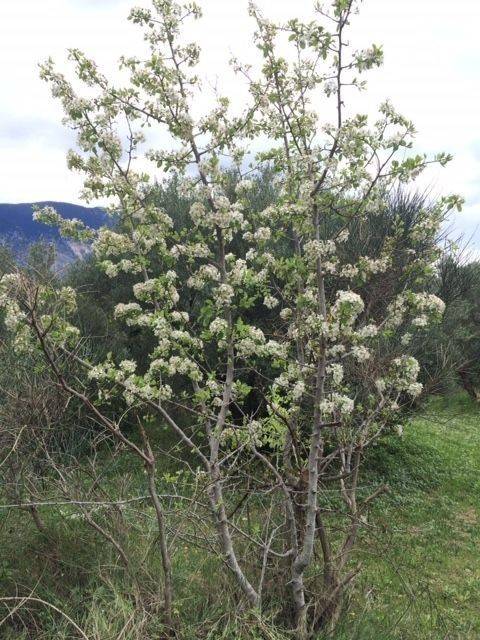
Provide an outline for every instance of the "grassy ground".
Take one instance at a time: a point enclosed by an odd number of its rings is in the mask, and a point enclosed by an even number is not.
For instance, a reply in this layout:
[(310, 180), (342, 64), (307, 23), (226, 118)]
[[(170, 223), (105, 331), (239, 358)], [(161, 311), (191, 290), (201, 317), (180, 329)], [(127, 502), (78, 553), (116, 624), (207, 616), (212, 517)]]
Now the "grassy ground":
[(480, 635), (480, 409), (464, 396), (434, 399), (406, 428), (402, 439), (392, 437), (372, 452), (369, 461), (370, 470), (366, 481), (382, 478), (391, 486), (392, 492), (376, 504), (358, 554), (365, 567), (338, 640), (478, 640)]
[[(392, 492), (377, 501), (362, 535), (355, 560), (362, 563), (363, 569), (352, 593), (341, 627), (331, 640), (479, 640), (480, 635), (480, 408), (463, 396), (434, 399), (405, 426), (404, 436), (389, 436), (370, 452), (362, 484), (368, 493), (381, 482), (389, 483)], [(111, 566), (112, 553), (96, 534), (68, 516), (45, 512), (47, 523), (56, 533), (56, 545), (41, 539), (33, 529), (29, 518), (21, 514), (0, 514), (0, 533), (4, 539), (0, 553), (0, 595), (35, 591), (47, 600), (61, 606), (87, 631), (90, 640), (136, 639), (156, 640), (162, 633), (149, 622), (147, 635), (120, 632), (135, 613), (134, 604), (128, 596), (131, 589), (122, 571)], [(246, 621), (233, 622), (234, 629), (225, 632), (226, 618), (221, 612), (229, 603), (221, 585), (207, 585), (206, 577), (219, 575), (204, 565), (208, 560), (201, 552), (186, 548), (185, 554), (176, 553), (175, 572), (181, 586), (178, 602), (180, 616), (191, 623), (182, 640), (205, 638), (205, 619), (220, 621), (211, 625), (208, 640), (267, 640), (287, 638), (284, 634), (271, 633)], [(4, 625), (0, 630), (0, 639), (66, 640), (73, 637), (71, 625), (54, 612), (38, 606), (37, 626), (24, 634)], [(144, 555), (153, 576), (160, 574), (158, 555), (143, 541), (135, 538), (125, 541), (133, 554)], [(208, 592), (215, 594), (206, 602)]]

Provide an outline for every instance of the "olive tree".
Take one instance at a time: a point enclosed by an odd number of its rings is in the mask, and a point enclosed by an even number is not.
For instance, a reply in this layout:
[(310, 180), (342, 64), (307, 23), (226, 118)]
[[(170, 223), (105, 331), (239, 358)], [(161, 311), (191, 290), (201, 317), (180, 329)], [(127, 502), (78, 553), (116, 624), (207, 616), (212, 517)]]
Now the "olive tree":
[[(152, 414), (168, 426), (188, 454), (188, 466), (203, 490), (219, 551), (241, 596), (253, 608), (262, 609), (268, 584), (281, 587), (298, 639), (307, 638), (317, 627), (336, 624), (344, 590), (359, 571), (348, 562), (370, 503), (385, 487), (360, 496), (359, 481), (365, 448), (378, 438), (408, 397), (420, 394), (419, 366), (407, 349), (413, 333), (442, 316), (443, 301), (422, 289), (438, 256), (435, 240), (441, 220), (460, 200), (452, 195), (419, 212), (415, 231), (423, 248), (420, 258), (413, 249), (404, 258), (404, 289), (386, 305), (367, 306), (359, 293), (372, 280), (386, 278), (403, 247), (401, 228), (392, 228), (378, 255), (362, 255), (352, 263), (345, 248), (350, 230), (385, 207), (385, 193), (416, 178), (430, 162), (448, 163), (445, 153), (431, 158), (411, 152), (415, 129), (387, 100), (373, 119), (348, 108), (351, 90), (364, 90), (363, 72), (382, 63), (381, 47), (352, 51), (347, 34), (358, 4), (353, 0), (314, 3), (315, 20), (274, 24), (250, 4), (260, 62), (257, 68), (232, 60), (234, 70), (247, 87), (251, 101), (240, 109), (230, 97), (214, 93), (209, 110), (199, 114), (199, 95), (206, 96), (197, 71), (200, 47), (184, 40), (185, 24), (202, 16), (196, 3), (153, 0), (151, 9), (133, 9), (129, 19), (144, 29), (149, 54), (121, 59), (121, 68), (130, 78), (122, 85), (110, 81), (80, 50), (69, 51), (77, 79), (73, 84), (48, 61), (40, 72), (64, 107), (67, 122), (78, 133), (78, 149), (68, 154), (69, 167), (83, 174), (85, 199), (110, 198), (119, 226), (95, 231), (61, 217), (50, 207), (36, 213), (36, 218), (59, 227), (62, 234), (93, 241), (93, 253), (112, 281), (125, 272), (136, 277), (129, 300), (116, 306), (115, 321), (151, 332), (153, 342), (146, 363), (114, 358), (98, 362), (79, 356), (80, 334), (74, 323), (75, 290), (35, 286), (15, 273), (2, 278), (2, 305), (19, 349), (40, 349), (65, 392), (79, 398), (103, 425), (148, 467), (150, 492), (159, 518), (164, 562), (166, 619), (171, 625), (175, 583), (162, 518), (162, 505), (155, 488), (157, 457), (147, 437)], [(184, 197), (190, 202), (189, 216), (175, 223), (151, 198), (156, 176), (175, 175)], [(137, 412), (142, 441), (129, 440), (120, 427), (121, 415), (107, 416), (102, 403), (111, 396), (121, 398), (126, 410)], [(256, 172), (268, 167), (276, 200), (260, 210), (249, 205)], [(71, 358), (84, 367), (98, 391), (86, 395), (61, 367)], [(143, 151), (151, 127), (168, 133), (171, 146)], [(235, 500), (244, 487), (256, 525), (245, 524)], [(150, 175), (136, 167), (141, 154), (156, 168)], [(332, 107), (332, 121), (322, 119)], [(232, 192), (232, 170), (238, 178)]]

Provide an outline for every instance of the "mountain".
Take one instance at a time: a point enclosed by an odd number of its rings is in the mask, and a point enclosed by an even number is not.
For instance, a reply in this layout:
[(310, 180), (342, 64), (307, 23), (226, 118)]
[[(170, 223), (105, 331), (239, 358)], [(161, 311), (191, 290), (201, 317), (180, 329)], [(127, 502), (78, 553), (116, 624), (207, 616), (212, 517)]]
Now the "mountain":
[(45, 201), (44, 202), (13, 204), (0, 204), (0, 243), (8, 245), (13, 251), (16, 258), (21, 261), (26, 257), (30, 245), (36, 241), (43, 240), (55, 244), (56, 248), (58, 266), (63, 266), (76, 259), (83, 257), (89, 253), (88, 245), (60, 237), (57, 229), (33, 220), (32, 215), (34, 206), (42, 207), (51, 206), (63, 217), (68, 219), (77, 218), (90, 227), (95, 229), (107, 224), (111, 224), (111, 220), (101, 207), (88, 207), (62, 202)]

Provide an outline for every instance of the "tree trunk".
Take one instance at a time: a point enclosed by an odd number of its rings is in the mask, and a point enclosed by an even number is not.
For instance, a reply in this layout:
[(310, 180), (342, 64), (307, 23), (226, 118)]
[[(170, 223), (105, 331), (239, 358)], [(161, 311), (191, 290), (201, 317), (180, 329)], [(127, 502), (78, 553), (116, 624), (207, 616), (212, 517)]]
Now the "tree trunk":
[(171, 560), (167, 542), (164, 513), (162, 505), (156, 487), (156, 469), (155, 460), (148, 436), (139, 417), (138, 423), (141, 436), (144, 444), (145, 456), (147, 459), (145, 466), (148, 479), (148, 490), (156, 515), (162, 563), (164, 582), (164, 604), (165, 622), (169, 629), (169, 632), (173, 633), (174, 627), (172, 606), (173, 600), (173, 584)]
[(28, 508), (27, 506), (27, 510), (31, 515), (32, 519), (38, 531), (44, 536), (49, 537), (48, 531), (46, 526), (41, 517), (36, 506), (32, 504)]
[(459, 369), (458, 374), (463, 387), (474, 401), (480, 403), (480, 387), (476, 386), (473, 382), (469, 373), (466, 369)]
[(164, 576), (164, 601), (165, 621), (170, 630), (173, 631), (173, 615), (172, 610), (173, 594), (171, 561), (167, 543), (165, 526), (163, 509), (156, 489), (155, 474), (155, 467), (152, 465), (147, 468), (148, 478), (148, 486), (150, 495), (156, 514), (158, 529), (161, 554), (163, 572)]

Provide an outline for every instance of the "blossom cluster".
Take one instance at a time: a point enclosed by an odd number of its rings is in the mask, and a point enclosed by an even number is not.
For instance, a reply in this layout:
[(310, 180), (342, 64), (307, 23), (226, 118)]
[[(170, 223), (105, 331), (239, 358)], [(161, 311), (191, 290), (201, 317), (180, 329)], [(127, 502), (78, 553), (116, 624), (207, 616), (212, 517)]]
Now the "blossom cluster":
[[(69, 167), (84, 174), (84, 196), (112, 200), (117, 224), (94, 232), (75, 220), (64, 220), (49, 206), (35, 214), (35, 219), (58, 227), (63, 235), (92, 242), (95, 259), (110, 278), (128, 272), (132, 291), (115, 307), (114, 320), (150, 334), (151, 350), (141, 367), (133, 360), (95, 364), (90, 371), (92, 381), (124, 394), (126, 401), (165, 401), (188, 386), (195, 399), (194, 414), (202, 403), (230, 418), (232, 405), (247, 396), (245, 374), (259, 372), (267, 399), (278, 413), (301, 415), (301, 423), (310, 424), (321, 378), (320, 408), (324, 420), (349, 421), (379, 403), (398, 393), (419, 394), (418, 364), (407, 355), (379, 356), (379, 344), (405, 325), (400, 347), (406, 351), (413, 332), (440, 318), (445, 305), (431, 294), (406, 289), (389, 304), (386, 313), (371, 314), (366, 283), (375, 282), (392, 267), (393, 243), (372, 255), (356, 255), (349, 235), (368, 217), (385, 209), (385, 195), (398, 181), (407, 182), (423, 171), (427, 163), (425, 156), (400, 153), (411, 145), (415, 128), (388, 101), (381, 106), (378, 121), (357, 113), (322, 126), (314, 106), (319, 89), (327, 99), (332, 95), (341, 111), (345, 86), (364, 87), (360, 74), (382, 62), (382, 51), (377, 45), (350, 54), (340, 70), (333, 45), (336, 35), (321, 25), (293, 20), (281, 28), (266, 20), (252, 4), (249, 9), (258, 26), (255, 41), (263, 58), (260, 77), (256, 79), (236, 60), (233, 67), (247, 80), (252, 106), (243, 114), (232, 115), (234, 106), (225, 96), (215, 96), (213, 106), (204, 113), (195, 96), (200, 89), (198, 46), (179, 37), (183, 21), (201, 14), (192, 2), (183, 7), (173, 0), (154, 0), (152, 9), (133, 9), (130, 20), (144, 27), (150, 54), (147, 58), (122, 58), (122, 68), (131, 75), (130, 87), (112, 86), (93, 63), (77, 50), (70, 52), (81, 84), (87, 85), (86, 98), (49, 62), (42, 67), (42, 77), (50, 83), (78, 137), (79, 153), (69, 153)], [(148, 125), (165, 127), (173, 139), (172, 149), (150, 149), (146, 158), (176, 182), (178, 201), (167, 214), (157, 203), (155, 181), (136, 162)], [(242, 424), (224, 429), (223, 441), (269, 442), (286, 437), (271, 413), (266, 419), (245, 418)], [(62, 313), (44, 306), (43, 321), (52, 325), (51, 339), (62, 345), (79, 333), (64, 317), (75, 312), (75, 292), (65, 287), (54, 298)], [(13, 279), (6, 279), (0, 293), (7, 327), (20, 336), (28, 323), (18, 302)], [(433, 241), (444, 207), (423, 211), (413, 239)], [(256, 166), (269, 172), (272, 196), (266, 204), (256, 199)], [(287, 32), (296, 49), (295, 63), (275, 55), (276, 38)], [(263, 146), (246, 174), (244, 166), (257, 139)], [(348, 3), (333, 2), (332, 17), (338, 17)], [(357, 397), (360, 393), (369, 396), (375, 378), (374, 400)], [(225, 157), (230, 159), (232, 172), (224, 170)], [(441, 165), (449, 159), (439, 155)], [(122, 135), (127, 120), (128, 135)]]

